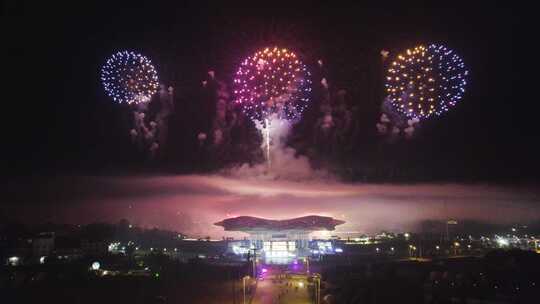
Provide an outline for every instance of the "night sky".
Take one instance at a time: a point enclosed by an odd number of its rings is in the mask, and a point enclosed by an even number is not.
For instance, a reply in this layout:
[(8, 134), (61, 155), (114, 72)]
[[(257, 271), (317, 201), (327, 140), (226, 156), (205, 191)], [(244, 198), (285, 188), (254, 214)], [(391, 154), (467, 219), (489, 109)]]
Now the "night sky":
[[(314, 74), (314, 84), (319, 85), (321, 75), (325, 76), (335, 90), (346, 89), (349, 104), (358, 109), (355, 118), (363, 131), (349, 142), (351, 149), (346, 153), (327, 157), (322, 153), (323, 147), (310, 147), (306, 140), (317, 113), (315, 106), (294, 129), (289, 144), (303, 155), (315, 150), (309, 157), (317, 166), (334, 168), (338, 176), (352, 182), (494, 183), (535, 185), (539, 166), (538, 131), (534, 102), (517, 96), (518, 80), (515, 58), (521, 56), (516, 47), (515, 29), (519, 21), (512, 9), (489, 6), (449, 8), (404, 7), (378, 8), (305, 5), (270, 7), (186, 4), (157, 5), (150, 1), (142, 6), (115, 4), (73, 7), (48, 3), (37, 7), (29, 2), (7, 1), (2, 24), (7, 36), (7, 69), (10, 74), (7, 122), (4, 133), (8, 133), (7, 158), (9, 164), (4, 185), (12, 190), (6, 199), (13, 202), (23, 183), (33, 189), (55, 176), (194, 174), (210, 174), (237, 162), (250, 161), (249, 155), (238, 155), (225, 162), (210, 163), (197, 148), (197, 135), (211, 124), (212, 100), (201, 86), (201, 81), (208, 79), (207, 71), (212, 70), (230, 86), (233, 72), (244, 57), (262, 46), (279, 45), (295, 50)], [(442, 42), (461, 55), (471, 74), (464, 100), (442, 117), (426, 121), (416, 138), (389, 143), (377, 136), (375, 125), (379, 118), (383, 91), (383, 67), (380, 54), (381, 49), (389, 50), (391, 56), (417, 43)], [(105, 93), (99, 79), (100, 68), (111, 53), (125, 49), (137, 50), (151, 58), (157, 68), (161, 83), (175, 87), (175, 111), (170, 119), (167, 146), (156, 160), (149, 160), (135, 150), (129, 139), (125, 108), (114, 103)], [(385, 173), (389, 167), (399, 168), (400, 177)], [(247, 136), (236, 139), (238, 143), (252, 142), (254, 138)], [(319, 58), (325, 63), (322, 69), (316, 68)], [(315, 88), (314, 105), (318, 101)]]
[[(365, 123), (367, 135), (357, 140), (365, 158), (378, 142), (368, 132), (374, 132), (382, 91), (381, 80), (380, 49), (387, 49), (393, 54), (418, 43), (441, 42), (455, 49), (463, 58), (471, 73), (467, 94), (463, 102), (442, 118), (427, 122), (421, 137), (401, 147), (402, 153), (380, 156), (408, 161), (450, 171), (456, 166), (469, 168), (459, 178), (497, 178), (534, 177), (537, 152), (532, 146), (536, 132), (536, 123), (523, 105), (528, 101), (516, 100), (513, 87), (517, 77), (513, 67), (515, 55), (513, 29), (517, 20), (510, 9), (488, 7), (436, 8), (388, 8), (371, 9), (359, 7), (307, 7), (245, 8), (229, 6), (157, 6), (149, 4), (137, 8), (112, 4), (82, 8), (58, 6), (36, 7), (25, 2), (10, 9), (13, 17), (7, 19), (11, 43), (9, 50), (17, 77), (14, 98), (16, 127), (10, 132), (16, 142), (11, 146), (12, 158), (24, 168), (14, 168), (13, 173), (75, 171), (93, 171), (113, 167), (118, 170), (138, 168), (139, 159), (134, 155), (122, 121), (122, 109), (106, 96), (99, 81), (99, 70), (108, 56), (119, 49), (137, 49), (151, 58), (157, 67), (161, 81), (176, 88), (176, 113), (171, 128), (176, 132), (166, 164), (158, 166), (165, 170), (197, 170), (198, 164), (193, 163), (189, 143), (194, 144), (201, 122), (201, 82), (210, 68), (230, 84), (234, 69), (246, 54), (263, 45), (288, 45), (302, 55), (307, 65), (316, 69), (316, 60), (324, 59), (326, 76), (334, 86), (346, 89), (352, 96), (352, 102), (361, 107), (359, 120)], [(436, 176), (452, 178), (450, 173)]]

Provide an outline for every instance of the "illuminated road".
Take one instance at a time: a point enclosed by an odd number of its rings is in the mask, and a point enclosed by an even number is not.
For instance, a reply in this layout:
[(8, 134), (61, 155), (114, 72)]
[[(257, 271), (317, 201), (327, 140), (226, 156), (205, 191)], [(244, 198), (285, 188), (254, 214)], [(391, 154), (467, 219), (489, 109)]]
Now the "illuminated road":
[(279, 303), (296, 304), (311, 304), (310, 298), (308, 292), (306, 277), (297, 277), (290, 279), (282, 279), (280, 283), (276, 278), (276, 276), (269, 276), (264, 280), (258, 282), (256, 293), (251, 304), (275, 304)]

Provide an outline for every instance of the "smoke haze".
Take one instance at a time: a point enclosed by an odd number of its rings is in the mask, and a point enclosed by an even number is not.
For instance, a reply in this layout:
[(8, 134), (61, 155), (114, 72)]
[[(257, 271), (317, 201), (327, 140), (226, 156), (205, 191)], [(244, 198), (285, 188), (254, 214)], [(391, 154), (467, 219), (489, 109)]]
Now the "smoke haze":
[(63, 222), (77, 224), (98, 221), (115, 222), (124, 217), (137, 225), (177, 230), (195, 236), (243, 236), (238, 233), (225, 232), (212, 224), (227, 217), (247, 215), (276, 219), (283, 219), (312, 214), (330, 216), (347, 221), (338, 227), (337, 234), (377, 232), (381, 230), (416, 230), (420, 221), (453, 218), (460, 220), (472, 220), (497, 224), (525, 223), (540, 219), (540, 212), (537, 207), (540, 200), (539, 191), (533, 187), (510, 187), (489, 185), (437, 184), (413, 184), (407, 185), (377, 184), (346, 184), (330, 180), (322, 181), (294, 181), (218, 176), (186, 175), (179, 176), (121, 177), (59, 177), (44, 183), (35, 184), (31, 181), (15, 181), (7, 185), (7, 196), (1, 210), (4, 217), (17, 218), (24, 222)]

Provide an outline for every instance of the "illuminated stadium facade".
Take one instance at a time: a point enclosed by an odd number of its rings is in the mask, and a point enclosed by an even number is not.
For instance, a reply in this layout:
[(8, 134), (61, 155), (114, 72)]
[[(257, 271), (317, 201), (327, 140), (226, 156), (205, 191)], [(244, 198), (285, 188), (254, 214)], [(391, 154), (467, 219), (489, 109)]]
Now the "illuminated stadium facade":
[(235, 244), (233, 243), (230, 249), (234, 254), (241, 255), (247, 254), (250, 250), (255, 250), (258, 256), (262, 257), (265, 262), (278, 264), (287, 263), (294, 259), (310, 256), (312, 252), (310, 248), (310, 234), (315, 231), (333, 231), (337, 225), (343, 224), (345, 222), (328, 217), (311, 215), (287, 220), (272, 220), (248, 216), (242, 216), (234, 218), (230, 218), (214, 224), (224, 227), (225, 231), (239, 231), (249, 234), (248, 241)]

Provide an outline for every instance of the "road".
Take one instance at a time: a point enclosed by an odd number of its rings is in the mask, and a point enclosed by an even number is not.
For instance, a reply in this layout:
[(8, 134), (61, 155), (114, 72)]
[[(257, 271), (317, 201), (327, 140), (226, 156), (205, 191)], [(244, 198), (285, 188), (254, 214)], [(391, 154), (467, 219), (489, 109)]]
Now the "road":
[(256, 292), (252, 302), (252, 304), (296, 304), (311, 304), (311, 302), (308, 291), (308, 283), (305, 276), (295, 276), (294, 278), (288, 279), (277, 280), (277, 275), (269, 275), (263, 280), (258, 282)]

